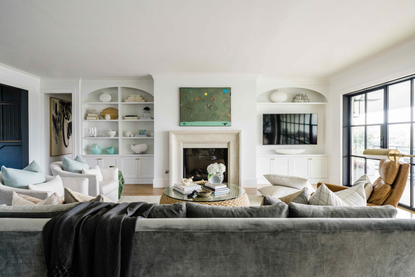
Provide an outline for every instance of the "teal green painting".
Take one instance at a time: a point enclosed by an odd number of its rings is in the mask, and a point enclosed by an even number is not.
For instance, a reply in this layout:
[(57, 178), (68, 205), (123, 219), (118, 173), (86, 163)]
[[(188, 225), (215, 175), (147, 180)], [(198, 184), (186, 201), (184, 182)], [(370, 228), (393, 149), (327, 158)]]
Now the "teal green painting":
[(231, 126), (231, 88), (180, 88), (180, 126)]

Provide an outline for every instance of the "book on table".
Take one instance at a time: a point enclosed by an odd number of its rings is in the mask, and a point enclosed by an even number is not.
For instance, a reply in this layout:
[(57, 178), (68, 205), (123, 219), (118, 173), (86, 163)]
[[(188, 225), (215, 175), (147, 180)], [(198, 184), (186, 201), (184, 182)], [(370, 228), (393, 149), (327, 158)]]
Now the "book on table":
[(216, 189), (228, 188), (226, 184), (219, 184), (205, 183), (204, 186), (217, 190)]
[(189, 186), (185, 186), (181, 184), (175, 183), (173, 189), (183, 194), (189, 194), (193, 192), (194, 190), (198, 190), (197, 191), (201, 189), (201, 186), (196, 184), (194, 185)]
[(223, 193), (227, 193), (231, 190), (227, 187), (218, 189), (214, 189), (210, 187), (206, 186), (201, 187), (206, 190), (212, 191), (215, 194)]

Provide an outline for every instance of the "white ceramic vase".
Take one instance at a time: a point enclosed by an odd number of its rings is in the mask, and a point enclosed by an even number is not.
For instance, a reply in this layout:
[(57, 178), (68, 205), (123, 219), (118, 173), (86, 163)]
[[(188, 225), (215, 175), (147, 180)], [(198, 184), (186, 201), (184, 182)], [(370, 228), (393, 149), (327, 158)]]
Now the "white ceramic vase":
[(104, 93), (100, 95), (99, 100), (102, 102), (110, 102), (112, 98), (111, 95), (107, 93)]
[(116, 133), (116, 131), (114, 130), (109, 129), (107, 132), (108, 136), (110, 137), (114, 137)]
[(275, 102), (283, 102), (287, 100), (287, 94), (283, 92), (279, 91), (274, 91), (276, 92), (271, 93), (270, 97), (270, 101)]
[(147, 144), (143, 143), (145, 144), (134, 144), (136, 145), (132, 144), (131, 143), (130, 148), (135, 154), (139, 154), (145, 152), (147, 149)]

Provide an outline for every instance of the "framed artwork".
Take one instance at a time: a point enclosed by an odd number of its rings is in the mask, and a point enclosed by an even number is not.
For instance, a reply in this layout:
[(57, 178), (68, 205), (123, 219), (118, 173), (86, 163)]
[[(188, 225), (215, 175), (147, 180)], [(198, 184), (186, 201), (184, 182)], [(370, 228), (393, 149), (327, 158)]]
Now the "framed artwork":
[(226, 87), (224, 88), (180, 88), (180, 126), (231, 126), (231, 88)]
[(70, 154), (72, 153), (72, 102), (50, 97), (50, 156), (56, 156)]

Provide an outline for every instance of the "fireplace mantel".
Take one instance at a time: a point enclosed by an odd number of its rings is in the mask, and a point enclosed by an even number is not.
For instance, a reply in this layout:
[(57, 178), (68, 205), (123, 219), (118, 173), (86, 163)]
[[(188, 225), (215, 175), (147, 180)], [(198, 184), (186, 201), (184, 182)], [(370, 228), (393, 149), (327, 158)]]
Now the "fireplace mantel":
[(169, 131), (169, 186), (173, 186), (174, 183), (179, 183), (183, 177), (183, 148), (192, 148), (196, 147), (201, 148), (228, 148), (228, 166), (227, 170), (228, 174), (229, 182), (240, 186), (241, 184), (240, 160), (241, 154), (241, 130), (211, 130), (207, 131), (189, 130), (185, 130), (181, 131)]

